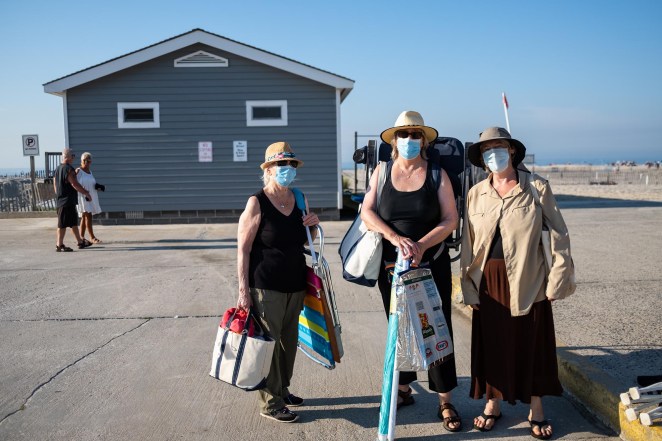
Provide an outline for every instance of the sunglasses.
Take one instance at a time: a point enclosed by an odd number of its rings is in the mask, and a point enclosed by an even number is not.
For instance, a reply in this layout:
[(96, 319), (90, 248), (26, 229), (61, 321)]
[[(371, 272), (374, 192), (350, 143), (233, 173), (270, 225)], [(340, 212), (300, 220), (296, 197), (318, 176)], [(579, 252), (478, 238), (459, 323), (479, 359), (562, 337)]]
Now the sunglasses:
[(399, 138), (423, 139), (423, 133), (418, 131), (414, 132), (409, 132), (405, 130), (399, 130), (394, 134)]
[(297, 168), (298, 166), (298, 161), (281, 160), (276, 162), (276, 165), (281, 167), (286, 166), (288, 165), (294, 167), (292, 168)]

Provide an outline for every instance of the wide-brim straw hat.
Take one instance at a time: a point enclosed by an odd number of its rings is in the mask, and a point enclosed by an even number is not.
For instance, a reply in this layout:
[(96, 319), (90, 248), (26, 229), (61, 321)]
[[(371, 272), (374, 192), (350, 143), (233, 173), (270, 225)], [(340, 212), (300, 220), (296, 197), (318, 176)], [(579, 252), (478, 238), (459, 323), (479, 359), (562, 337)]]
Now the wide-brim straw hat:
[(418, 129), (422, 131), (428, 143), (430, 143), (438, 137), (438, 131), (431, 127), (425, 125), (423, 118), (418, 112), (412, 111), (403, 111), (398, 117), (395, 122), (394, 127), (384, 130), (381, 134), (381, 139), (385, 142), (390, 144), (398, 130), (407, 129)]
[(485, 166), (482, 160), (482, 155), (480, 151), (481, 145), (486, 142), (492, 140), (497, 140), (502, 139), (507, 141), (511, 146), (515, 148), (515, 153), (512, 160), (512, 164), (515, 168), (524, 159), (526, 151), (526, 147), (519, 140), (512, 138), (510, 134), (506, 129), (499, 127), (489, 127), (479, 134), (479, 141), (471, 145), (468, 150), (467, 156), (470, 162), (474, 165), (481, 168)]
[(296, 161), (298, 164), (298, 166), (302, 166), (304, 163), (296, 157), (289, 144), (281, 141), (282, 142), (276, 142), (268, 146), (265, 152), (265, 160), (260, 166), (263, 170), (269, 167), (272, 163), (283, 160)]

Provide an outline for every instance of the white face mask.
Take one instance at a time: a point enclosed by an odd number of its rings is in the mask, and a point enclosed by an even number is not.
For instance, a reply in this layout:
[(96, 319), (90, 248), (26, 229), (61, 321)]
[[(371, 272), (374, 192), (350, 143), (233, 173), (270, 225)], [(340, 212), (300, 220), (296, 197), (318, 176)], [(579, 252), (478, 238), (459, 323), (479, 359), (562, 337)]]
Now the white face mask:
[(510, 159), (510, 154), (508, 148), (492, 148), (487, 150), (482, 154), (483, 160), (486, 165), (491, 171), (496, 173), (504, 171), (508, 167)]

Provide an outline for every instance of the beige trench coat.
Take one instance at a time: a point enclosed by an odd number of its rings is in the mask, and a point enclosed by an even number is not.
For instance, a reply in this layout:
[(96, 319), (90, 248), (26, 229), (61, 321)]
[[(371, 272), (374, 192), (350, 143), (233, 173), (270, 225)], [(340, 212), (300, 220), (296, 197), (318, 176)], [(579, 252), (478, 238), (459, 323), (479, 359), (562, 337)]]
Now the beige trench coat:
[[(491, 185), (491, 176), (475, 185), (468, 193), (461, 255), (462, 289), (465, 305), (479, 304), (479, 291), (483, 270), (488, 257), (488, 253), (498, 225), (501, 231), (504, 256), (510, 291), (511, 301), (510, 308), (512, 316), (527, 315), (533, 304), (544, 299), (560, 299), (574, 293), (574, 266), (571, 259), (569, 234), (548, 182), (541, 177), (519, 170), (519, 183), (502, 199)], [(553, 265), (551, 270), (547, 270), (541, 242), (543, 215), (551, 235)], [(531, 180), (538, 190), (540, 205), (536, 204), (530, 186)]]

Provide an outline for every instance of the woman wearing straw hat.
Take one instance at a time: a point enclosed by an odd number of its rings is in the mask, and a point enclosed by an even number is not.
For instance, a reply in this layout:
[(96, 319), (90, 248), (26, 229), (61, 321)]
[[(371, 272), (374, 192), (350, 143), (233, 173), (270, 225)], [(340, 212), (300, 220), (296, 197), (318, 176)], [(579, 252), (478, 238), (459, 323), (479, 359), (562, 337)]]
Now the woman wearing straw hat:
[[(553, 427), (545, 420), (541, 397), (545, 395), (561, 395), (562, 387), (558, 378), (555, 341), (551, 301), (565, 297), (574, 291), (572, 277), (573, 272), (568, 231), (547, 181), (518, 166), (525, 156), (526, 147), (502, 128), (492, 126), (481, 133), (479, 141), (469, 147), (468, 158), (475, 166), (488, 169), (491, 175), (470, 189), (467, 198), (467, 214), (461, 249), (462, 289), (464, 303), (473, 307), (471, 365), (471, 398), (487, 400), (483, 413), (474, 419), (474, 427), (481, 432), (491, 431), (501, 415), (500, 401), (530, 403), (529, 421), (532, 436), (539, 439), (550, 439)], [(548, 272), (541, 244), (543, 219), (552, 236), (553, 265)]]
[[(401, 250), (404, 258), (410, 259), (413, 265), (430, 267), (441, 298), (443, 311), (452, 337), (451, 313), (451, 271), (449, 254), (447, 248), (435, 259), (444, 239), (449, 236), (459, 223), (452, 187), (448, 176), (442, 168), (438, 189), (433, 179), (431, 164), (427, 160), (427, 146), (439, 136), (437, 130), (424, 124), (423, 118), (418, 112), (406, 111), (400, 114), (393, 127), (382, 132), (381, 139), (392, 146), (392, 161), (386, 164), (387, 171), (378, 211), (375, 190), (378, 184), (379, 168), (374, 172), (362, 206), (361, 217), (368, 228), (383, 235), (383, 263), (381, 267), (378, 283), (387, 317), (389, 310), (391, 288), (387, 268), (396, 260), (396, 248)], [(438, 415), (447, 431), (455, 432), (461, 430), (461, 420), (457, 411), (451, 402), (451, 390), (458, 386), (454, 359), (428, 370), (429, 388), (439, 393), (439, 404)], [(400, 372), (398, 407), (414, 404), (410, 383), (416, 380), (416, 372)]]
[(296, 205), (295, 198), (289, 187), (296, 175), (297, 167), (303, 165), (286, 142), (276, 142), (267, 147), (262, 165), (264, 187), (249, 198), (238, 224), (238, 276), (239, 294), (237, 307), (246, 310), (253, 308), (262, 325), (277, 342), (265, 388), (259, 391), (260, 415), (278, 422), (290, 423), (298, 420), (298, 415), (287, 408), (303, 405), (303, 399), (290, 393), (288, 389), (292, 375), (297, 349), (299, 312), (302, 310), (306, 287), (306, 264), (303, 251), (307, 238), (305, 228), (319, 224), (317, 215), (309, 212), (305, 216)]

